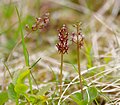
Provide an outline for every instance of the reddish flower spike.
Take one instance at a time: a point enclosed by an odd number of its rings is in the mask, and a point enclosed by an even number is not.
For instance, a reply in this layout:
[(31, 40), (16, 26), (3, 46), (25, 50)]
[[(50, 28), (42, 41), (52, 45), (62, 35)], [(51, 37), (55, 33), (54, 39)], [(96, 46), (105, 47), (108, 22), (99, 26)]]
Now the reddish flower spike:
[(63, 25), (61, 29), (57, 31), (59, 32), (58, 37), (59, 41), (56, 45), (57, 49), (58, 47), (58, 52), (63, 54), (67, 53), (69, 47), (68, 46), (68, 35), (69, 35), (66, 25)]

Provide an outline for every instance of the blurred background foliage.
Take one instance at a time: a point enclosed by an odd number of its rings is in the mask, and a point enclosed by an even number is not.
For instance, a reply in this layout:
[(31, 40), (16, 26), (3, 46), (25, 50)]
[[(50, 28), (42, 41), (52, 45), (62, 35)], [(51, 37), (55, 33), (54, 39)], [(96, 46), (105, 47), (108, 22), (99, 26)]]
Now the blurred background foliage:
[[(39, 30), (29, 35), (25, 41), (31, 58), (32, 58), (32, 55), (35, 55), (35, 59), (38, 58), (38, 52), (44, 53), (47, 51), (46, 55), (40, 55), (46, 65), (42, 67), (36, 66), (36, 71), (39, 71), (39, 69), (46, 69), (45, 66), (50, 66), (54, 67), (54, 60), (58, 63), (60, 58), (56, 48), (56, 43), (58, 39), (58, 34), (57, 30), (63, 25), (61, 24), (66, 24), (69, 29), (70, 36), (73, 31), (74, 31), (73, 24), (80, 21), (83, 23), (82, 28), (82, 32), (85, 36), (85, 42), (84, 46), (81, 51), (81, 61), (82, 69), (87, 69), (96, 66), (104, 64), (108, 64), (112, 61), (118, 58), (119, 54), (120, 26), (120, 0), (0, 0), (0, 55), (0, 59), (6, 60), (12, 50), (16, 44), (21, 38), (20, 33), (20, 27), (18, 21), (18, 19), (15, 8), (16, 5), (20, 13), (22, 23), (25, 36), (27, 33), (25, 29), (25, 25), (27, 24), (31, 27), (35, 22), (35, 18), (40, 17), (47, 12), (51, 13), (50, 14), (50, 23), (45, 30)], [(70, 49), (64, 58), (66, 65), (76, 64), (76, 49), (74, 45), (70, 40), (69, 45)], [(11, 62), (19, 58), (23, 57), (22, 45), (20, 44), (14, 51), (11, 58), (9, 62)], [(105, 67), (101, 68), (98, 68), (89, 74), (84, 76), (88, 77), (92, 76), (98, 72), (103, 71)], [(47, 76), (53, 74), (44, 74), (47, 72), (43, 72), (42, 78), (36, 76), (38, 80), (42, 82)], [(68, 71), (68, 67), (65, 67), (68, 74), (76, 72), (74, 70)], [(114, 76), (109, 75), (107, 79), (115, 79), (119, 76), (114, 77)], [(15, 67), (19, 64), (15, 63), (12, 63), (12, 67)], [(51, 60), (44, 60), (44, 56)], [(18, 63), (24, 65), (23, 60)], [(47, 81), (51, 80), (52, 76)], [(69, 77), (72, 78), (74, 76)]]
[[(10, 52), (20, 38), (20, 29), (18, 25), (18, 21), (15, 9), (15, 5), (17, 6), (20, 12), (23, 25), (23, 29), (25, 30), (25, 25), (28, 24), (31, 26), (35, 22), (35, 18), (38, 17), (42, 16), (44, 13), (49, 12), (50, 12), (51, 20), (49, 25), (46, 30), (42, 30), (32, 33), (32, 35), (30, 35), (27, 41), (29, 43), (28, 46), (30, 52), (33, 51), (39, 50), (41, 49), (40, 45), (43, 48), (55, 43), (57, 35), (57, 29), (63, 24), (67, 24), (67, 25), (72, 33), (73, 29), (72, 24), (73, 24), (79, 21), (83, 22), (83, 32), (85, 35), (87, 44), (85, 45), (91, 44), (91, 37), (93, 37), (93, 35), (90, 35), (92, 30), (95, 30), (95, 31), (99, 33), (100, 28), (102, 27), (100, 22), (96, 21), (93, 16), (95, 12), (96, 13), (99, 12), (99, 11), (104, 5), (107, 1), (105, 0), (68, 0), (62, 1), (64, 0), (59, 1), (49, 0), (37, 0), (31, 1), (33, 0), (28, 0), (24, 1), (24, 0), (19, 1), (15, 0), (1, 0), (0, 8), (1, 8), (0, 14), (1, 18), (0, 23), (1, 30), (0, 28), (1, 42), (1, 49), (5, 49), (3, 55), (3, 56), (10, 53)], [(104, 15), (106, 19), (109, 15), (111, 15), (112, 8), (114, 4), (112, 4), (112, 5), (107, 11), (106, 10)], [(105, 43), (101, 46), (103, 47), (106, 45), (106, 41), (103, 42)], [(89, 25), (93, 25), (94, 24), (93, 29), (91, 29), (91, 26)], [(74, 52), (72, 52), (73, 58), (74, 59)], [(26, 34), (26, 31), (24, 31), (24, 34)], [(92, 21), (95, 23), (90, 23)], [(29, 47), (29, 45), (31, 46), (32, 44), (32, 47)], [(74, 60), (72, 60), (75, 64)], [(101, 37), (102, 39), (102, 34)], [(90, 51), (89, 54), (90, 56)], [(68, 59), (69, 60), (72, 58)]]

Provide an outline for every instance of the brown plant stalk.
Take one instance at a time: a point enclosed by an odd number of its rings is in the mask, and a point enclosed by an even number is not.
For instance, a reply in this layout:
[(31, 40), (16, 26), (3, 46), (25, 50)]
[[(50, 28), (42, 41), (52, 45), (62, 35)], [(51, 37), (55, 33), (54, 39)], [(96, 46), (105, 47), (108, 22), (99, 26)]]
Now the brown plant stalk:
[(81, 30), (81, 23), (78, 23), (73, 26), (75, 27), (77, 32), (75, 33), (77, 34), (73, 33), (72, 34), (72, 42), (73, 42), (78, 46), (76, 47), (77, 53), (77, 59), (78, 71), (80, 84), (80, 88), (82, 95), (82, 100), (83, 98), (83, 89), (82, 78), (80, 64), (80, 50), (83, 45), (84, 36), (82, 35)]
[(68, 48), (68, 33), (69, 35), (66, 25), (63, 25), (61, 29), (59, 31), (58, 29), (59, 35), (58, 34), (59, 41), (56, 45), (56, 46), (58, 49), (58, 51), (61, 55), (61, 59), (60, 72), (60, 97), (62, 94), (62, 81), (63, 73), (62, 75), (63, 67), (63, 57), (66, 52), (67, 54)]

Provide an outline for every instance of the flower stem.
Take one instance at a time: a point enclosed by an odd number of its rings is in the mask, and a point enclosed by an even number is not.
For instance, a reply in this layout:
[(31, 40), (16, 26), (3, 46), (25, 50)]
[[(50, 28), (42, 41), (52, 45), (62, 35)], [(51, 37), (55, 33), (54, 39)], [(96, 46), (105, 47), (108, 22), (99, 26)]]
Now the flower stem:
[(61, 53), (61, 60), (60, 73), (60, 97), (62, 94), (62, 79), (63, 75), (62, 77), (63, 64), (63, 53)]
[[(77, 35), (77, 59), (78, 63), (77, 61), (78, 65), (78, 70), (80, 83), (80, 87), (82, 95), (82, 100), (83, 98), (83, 91), (82, 78), (80, 66), (80, 53), (79, 40), (79, 35)], [(77, 27), (77, 33), (79, 33), (79, 29)]]
[[(18, 16), (20, 28), (21, 34), (22, 43), (24, 56), (26, 65), (27, 66), (29, 67), (29, 53), (28, 53), (25, 41), (23, 32), (21, 20), (19, 12), (16, 6), (16, 11)], [(32, 81), (29, 73), (29, 76), (28, 76), (30, 88), (31, 94), (33, 93), (32, 86)], [(30, 70), (30, 69), (29, 68), (29, 70)]]

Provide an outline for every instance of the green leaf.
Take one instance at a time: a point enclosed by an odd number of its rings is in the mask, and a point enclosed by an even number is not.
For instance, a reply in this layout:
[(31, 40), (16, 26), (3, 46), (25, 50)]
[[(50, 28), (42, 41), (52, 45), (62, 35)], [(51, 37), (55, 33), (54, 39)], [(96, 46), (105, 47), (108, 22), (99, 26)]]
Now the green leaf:
[(34, 62), (30, 68), (31, 69), (42, 59), (40, 58), (35, 62)]
[(17, 98), (17, 94), (14, 89), (14, 86), (11, 82), (8, 87), (8, 95), (9, 99), (10, 99), (15, 101)]
[(48, 93), (48, 91), (51, 87), (53, 85), (49, 84), (43, 87), (39, 90), (38, 95), (43, 96), (47, 91)]
[(3, 104), (8, 101), (8, 94), (5, 90), (4, 92), (1, 92), (0, 95), (0, 105), (4, 105)]
[(22, 72), (19, 74), (18, 80), (17, 78), (17, 83), (23, 83), (25, 78), (29, 75), (27, 74), (30, 74), (30, 70), (26, 70)]
[(33, 103), (31, 104), (35, 103), (36, 99), (37, 100), (35, 96), (30, 96), (30, 98), (29, 98), (31, 103)]
[[(18, 16), (20, 28), (22, 41), (23, 51), (25, 60), (26, 66), (30, 66), (29, 63), (29, 54), (26, 46), (23, 32), (21, 19), (20, 16), (19, 12), (16, 6), (16, 11)], [(30, 77), (30, 73), (28, 78), (29, 78), (30, 89), (31, 93), (33, 93), (32, 90), (32, 82)]]
[(14, 85), (15, 84), (19, 83), (23, 83), (25, 78), (30, 74), (30, 72), (29, 67), (23, 67), (25, 68), (21, 69), (14, 73), (13, 80)]
[(80, 101), (82, 100), (81, 95), (81, 93), (76, 93), (73, 95), (71, 95), (71, 99), (79, 105), (80, 105)]
[(84, 100), (80, 101), (78, 105), (88, 105), (88, 102)]
[(90, 103), (97, 98), (98, 94), (97, 88), (93, 87), (89, 87), (86, 89), (85, 100), (86, 100)]
[(75, 95), (71, 95), (71, 99), (79, 105), (87, 105), (87, 101), (82, 100), (82, 94), (78, 92), (78, 93), (73, 94)]
[(74, 69), (72, 70), (76, 70), (74, 71), (78, 73), (78, 71), (74, 64), (72, 64), (72, 65)]
[(19, 12), (16, 6), (16, 11), (18, 16), (20, 28), (22, 40), (23, 51), (25, 60), (26, 66), (29, 66), (29, 54), (26, 47), (24, 36), (23, 32), (22, 25)]
[(82, 94), (79, 92), (78, 92), (73, 95), (72, 96), (79, 100), (82, 100)]
[(25, 94), (26, 90), (27, 92), (28, 86), (24, 84), (17, 84), (16, 83), (15, 88), (16, 93), (21, 94)]

